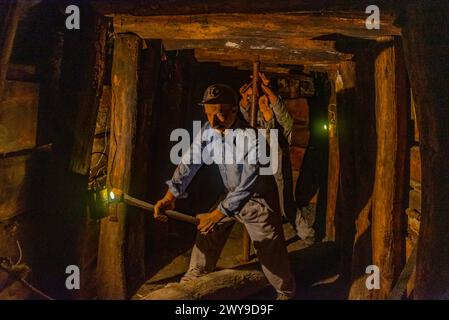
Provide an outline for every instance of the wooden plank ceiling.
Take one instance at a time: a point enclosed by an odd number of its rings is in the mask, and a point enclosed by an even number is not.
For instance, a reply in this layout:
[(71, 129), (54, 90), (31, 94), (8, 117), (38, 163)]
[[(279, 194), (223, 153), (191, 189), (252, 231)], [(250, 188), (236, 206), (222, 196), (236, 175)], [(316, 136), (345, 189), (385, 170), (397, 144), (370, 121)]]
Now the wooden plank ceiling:
[(351, 50), (339, 51), (335, 39), (342, 38), (376, 40), (379, 36), (400, 35), (400, 29), (394, 25), (393, 5), (391, 1), (378, 1), (377, 5), (381, 8), (381, 30), (368, 30), (365, 25), (366, 16), (365, 9), (372, 1), (337, 0), (267, 1), (253, 1), (233, 0), (225, 1), (173, 0), (165, 1), (143, 0), (131, 2), (119, 0), (111, 1), (99, 1), (92, 1), (96, 9), (103, 14), (113, 17), (115, 32), (132, 32), (145, 39), (163, 39), (165, 50), (175, 50), (190, 49), (194, 50), (196, 59), (201, 62), (218, 62), (223, 65), (236, 67), (245, 70), (251, 67), (250, 61), (258, 57), (267, 72), (284, 73), (291, 73), (291, 66), (298, 65), (311, 70), (332, 70), (340, 61), (351, 60), (353, 56)]

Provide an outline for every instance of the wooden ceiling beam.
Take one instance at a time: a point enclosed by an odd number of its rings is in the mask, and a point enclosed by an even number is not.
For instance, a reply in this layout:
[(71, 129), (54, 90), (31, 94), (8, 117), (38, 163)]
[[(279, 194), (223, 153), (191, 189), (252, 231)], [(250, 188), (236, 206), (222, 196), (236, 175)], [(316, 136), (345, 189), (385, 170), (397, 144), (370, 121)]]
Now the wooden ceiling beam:
[(228, 48), (248, 50), (282, 50), (286, 51), (297, 50), (327, 51), (337, 53), (339, 53), (336, 47), (335, 41), (316, 40), (312, 40), (296, 38), (263, 38), (254, 37), (250, 38), (241, 38), (223, 39), (203, 40), (191, 39), (187, 40), (183, 39), (163, 39), (164, 48), (167, 50), (179, 50), (205, 48), (212, 49), (223, 49)]
[[(246, 56), (253, 54), (262, 56), (264, 60), (268, 60), (272, 57), (286, 56), (296, 60), (326, 61), (332, 60), (336, 62), (346, 60), (352, 60), (353, 54), (344, 53), (338, 52), (335, 48), (335, 41), (320, 41), (300, 39), (241, 39), (217, 40), (163, 40), (164, 48), (168, 50), (201, 49), (213, 50), (218, 49), (227, 52), (235, 53), (233, 57), (237, 54), (237, 50), (242, 50), (247, 52)], [(230, 60), (225, 57), (226, 61)], [(292, 60), (288, 57), (288, 61)]]
[(257, 56), (262, 63), (275, 64), (305, 65), (324, 64), (335, 64), (342, 61), (341, 57), (332, 53), (326, 52), (313, 52), (309, 51), (293, 52), (286, 52), (274, 50), (251, 50), (229, 49), (195, 49), (194, 53), (197, 60), (201, 62), (210, 61), (208, 62), (237, 61), (252, 61)]
[[(272, 75), (279, 75), (286, 76), (292, 78), (301, 79), (305, 77), (305, 75), (301, 73), (303, 68), (300, 66), (292, 66), (292, 68), (285, 66), (273, 64), (267, 64), (265, 63), (260, 65), (261, 72)], [(248, 71), (252, 71), (252, 63), (248, 61), (222, 61), (218, 63), (224, 67), (232, 67), (241, 70)]]
[(128, 32), (135, 33), (145, 39), (173, 39), (196, 40), (208, 40), (242, 38), (269, 38), (280, 39), (297, 38), (310, 39), (335, 34), (339, 34), (350, 37), (370, 39), (375, 39), (380, 36), (391, 35), (400, 35), (400, 29), (393, 25), (394, 17), (386, 13), (382, 13), (381, 26), (380, 30), (368, 30), (365, 25), (366, 15), (364, 11), (344, 12), (311, 12), (263, 14), (212, 14), (165, 16), (147, 16), (113, 15), (114, 26), (116, 33), (124, 33)]
[[(261, 63), (260, 67), (261, 71), (267, 74), (274, 76), (290, 78), (295, 79), (302, 79), (307, 76), (310, 72), (330, 72), (336, 70), (338, 64), (321, 63), (317, 63), (306, 65), (296, 65), (292, 66), (279, 64), (269, 63)], [(224, 67), (229, 67), (236, 68), (240, 70), (248, 71), (252, 71), (252, 63), (249, 61), (220, 61), (214, 63), (218, 63)]]
[[(341, 10), (364, 10), (369, 5), (373, 4), (373, 0), (295, 0), (283, 1), (263, 0), (253, 1), (231, 0), (143, 0), (136, 1), (122, 0), (112, 0), (108, 1), (100, 0), (91, 0), (91, 2), (96, 9), (103, 14), (112, 14), (116, 13), (146, 16), (163, 15), (184, 15), (214, 13), (272, 13), (279, 12)], [(399, 0), (378, 0), (374, 3), (379, 6), (384, 13), (393, 12), (392, 8)]]

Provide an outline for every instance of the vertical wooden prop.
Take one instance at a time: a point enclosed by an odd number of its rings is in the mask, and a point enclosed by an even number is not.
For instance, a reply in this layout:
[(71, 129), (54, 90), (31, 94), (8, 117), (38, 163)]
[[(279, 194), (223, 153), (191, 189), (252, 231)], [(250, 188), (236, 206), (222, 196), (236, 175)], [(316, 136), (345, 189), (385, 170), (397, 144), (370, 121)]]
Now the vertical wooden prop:
[[(70, 125), (76, 133), (75, 138), (74, 145), (71, 152), (70, 169), (74, 172), (83, 175), (88, 175), (89, 171), (95, 130), (95, 125), (97, 117), (99, 105), (102, 94), (104, 80), (106, 59), (107, 23), (103, 17), (99, 16), (95, 18), (89, 17), (90, 27), (93, 30), (87, 35), (72, 32), (70, 35), (76, 39), (70, 43), (71, 54), (69, 53), (69, 60), (75, 61), (80, 58), (79, 53), (79, 46), (83, 45), (83, 41), (89, 41), (90, 50), (83, 59), (90, 68), (88, 73), (84, 74), (82, 70), (75, 71), (73, 70), (67, 71), (80, 77), (69, 79), (70, 83), (65, 83), (70, 91), (65, 91), (65, 100), (76, 96), (77, 103), (76, 112), (84, 116), (75, 118)], [(79, 31), (84, 32), (85, 27)], [(64, 45), (67, 46), (67, 40)], [(84, 16), (86, 21), (86, 13)]]
[[(51, 161), (42, 162), (39, 172), (45, 177), (38, 187), (42, 200), (38, 199), (43, 215), (39, 218), (45, 231), (48, 236), (43, 239), (58, 239), (58, 241), (50, 241), (46, 249), (46, 255), (56, 255), (52, 262), (48, 264), (47, 271), (55, 274), (56, 280), (51, 284), (58, 287), (63, 294), (75, 298), (82, 298), (85, 293), (85, 286), (81, 290), (67, 291), (64, 284), (65, 274), (58, 272), (70, 264), (79, 265), (83, 279), (92, 278), (92, 274), (87, 274), (83, 261), (87, 214), (86, 210), (87, 198), (87, 185), (89, 165), (84, 164), (91, 156), (97, 113), (103, 86), (105, 63), (105, 50), (107, 30), (107, 24), (104, 18), (96, 14), (88, 5), (82, 9), (84, 19), (80, 30), (65, 32), (63, 40), (58, 37), (58, 27), (49, 29), (49, 36), (59, 38), (51, 46), (56, 46), (49, 50), (53, 58), (62, 53), (62, 57), (53, 68), (48, 68), (44, 71), (55, 72), (47, 78), (42, 76), (42, 103), (39, 107), (46, 116), (44, 123), (40, 123), (41, 137), (44, 141), (51, 141), (53, 145)], [(59, 12), (50, 2), (47, 8), (51, 25), (56, 26), (60, 21)]]
[(12, 52), (13, 48), (14, 41), (19, 22), (21, 9), (22, 5), (19, 0), (11, 0), (4, 4), (6, 7), (6, 11), (0, 15), (4, 20), (0, 22), (0, 100), (2, 99), (2, 95), (7, 74), (8, 67)]
[(258, 93), (260, 63), (257, 57), (253, 62), (253, 70), (252, 89), (252, 93), (253, 91), (251, 102), (251, 109), (250, 124), (253, 128), (257, 128), (258, 103), (259, 94)]
[[(141, 62), (139, 76), (139, 101), (136, 128), (136, 138), (135, 147), (133, 153), (132, 184), (130, 188), (130, 194), (140, 199), (148, 200), (150, 184), (148, 180), (150, 176), (150, 163), (152, 147), (151, 140), (152, 133), (150, 129), (152, 124), (154, 105), (159, 79), (159, 73), (161, 62), (161, 40), (147, 41), (147, 49), (142, 50)], [(129, 213), (127, 220), (126, 250), (127, 254), (125, 264), (129, 290), (137, 290), (145, 279), (145, 261), (144, 257), (145, 247), (145, 229), (146, 221), (150, 216), (148, 211), (138, 208), (128, 207)]]
[[(253, 128), (257, 128), (258, 103), (258, 83), (259, 79), (260, 63), (257, 57), (253, 62), (253, 69), (252, 90), (253, 94), (252, 95), (250, 114), (250, 124)], [(251, 240), (248, 233), (244, 227), (242, 238), (242, 262), (246, 262), (250, 260)]]
[(341, 260), (342, 278), (347, 280), (350, 276), (351, 262), (355, 229), (354, 222), (355, 210), (354, 198), (356, 193), (355, 178), (355, 160), (354, 123), (353, 119), (356, 106), (356, 66), (355, 62), (349, 61), (339, 63), (339, 65), (336, 81), (336, 89), (338, 112), (337, 117), (337, 121), (339, 125), (338, 135), (339, 155), (339, 184), (336, 207), (335, 218), (335, 240), (341, 251)]
[(378, 40), (385, 49), (379, 53), (375, 62), (376, 105), (377, 156), (372, 208), (372, 220), (373, 264), (380, 268), (380, 289), (374, 291), (373, 297), (379, 299), (386, 299), (389, 293), (397, 280), (404, 265), (405, 257), (405, 204), (406, 172), (405, 167), (408, 144), (407, 133), (408, 112), (406, 80), (406, 74), (401, 47), (399, 41), (393, 37), (384, 37)]
[(337, 115), (336, 94), (336, 73), (330, 76), (331, 82), (331, 92), (328, 109), (329, 137), (329, 152), (328, 175), (327, 210), (326, 235), (326, 239), (330, 241), (335, 241), (335, 215), (339, 178), (339, 160)]
[(449, 299), (449, 291), (449, 167), (449, 92), (448, 88), (449, 78), (449, 4), (447, 0), (435, 0), (433, 1), (413, 1), (407, 4), (404, 17), (405, 24), (402, 29), (405, 57), (416, 107), (418, 126), (420, 130), (420, 148), (422, 164), (422, 199), (421, 222), (418, 246), (414, 295), (415, 299)]
[[(132, 157), (136, 126), (137, 104), (138, 67), (141, 45), (141, 39), (131, 34), (118, 34), (115, 41), (112, 74), (111, 139), (108, 164), (108, 186), (121, 189), (127, 194), (130, 186)], [(124, 299), (127, 295), (126, 271), (125, 269), (126, 225), (127, 209), (124, 203), (109, 205), (110, 218), (104, 218), (101, 224), (98, 265), (98, 295), (100, 299)]]

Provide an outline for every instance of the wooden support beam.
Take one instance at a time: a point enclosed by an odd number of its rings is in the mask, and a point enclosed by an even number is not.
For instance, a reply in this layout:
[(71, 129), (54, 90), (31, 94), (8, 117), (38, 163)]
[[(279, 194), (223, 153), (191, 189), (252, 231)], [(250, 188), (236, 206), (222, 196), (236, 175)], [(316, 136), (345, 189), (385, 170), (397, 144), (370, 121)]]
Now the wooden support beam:
[(449, 52), (449, 3), (444, 0), (436, 0), (431, 2), (425, 1), (414, 1), (406, 5), (404, 14), (403, 41), (407, 68), (412, 89), (416, 109), (418, 125), (420, 129), (420, 149), (422, 165), (422, 201), (421, 224), (418, 245), (415, 286), (414, 293), (415, 299), (449, 299), (449, 198), (448, 194), (449, 186), (449, 146), (448, 142), (449, 132), (449, 92), (448, 88), (449, 78), (449, 66), (447, 59)]
[(288, 51), (297, 50), (324, 51), (333, 52), (337, 54), (339, 53), (335, 46), (335, 41), (317, 40), (311, 40), (300, 38), (264, 38), (263, 35), (256, 35), (250, 39), (245, 37), (229, 39), (213, 39), (209, 40), (193, 39), (163, 39), (163, 43), (165, 50), (175, 50), (198, 49), (204, 48), (209, 49), (224, 49), (228, 48), (232, 49), (251, 50), (269, 50)]
[[(159, 72), (161, 64), (161, 42), (158, 40), (147, 41), (147, 48), (142, 51), (141, 64), (139, 72), (139, 80), (138, 89), (139, 101), (136, 128), (136, 140), (133, 155), (132, 183), (130, 187), (130, 193), (140, 199), (150, 201), (149, 197), (151, 185), (148, 182), (150, 176), (151, 162), (151, 128), (153, 124), (153, 114), (155, 107), (154, 102), (156, 98), (159, 80)], [(130, 290), (137, 289), (145, 279), (145, 261), (144, 257), (145, 247), (145, 218), (150, 216), (148, 211), (136, 208), (127, 207), (130, 212), (127, 222), (127, 233), (126, 246), (127, 258), (125, 262), (126, 271)]]
[(65, 25), (64, 21), (65, 17), (58, 8), (58, 4), (53, 1), (48, 1), (41, 5), (41, 10), (45, 11), (45, 19), (39, 22), (40, 33), (45, 33), (45, 45), (40, 46), (40, 53), (42, 57), (39, 61), (36, 67), (36, 76), (39, 80), (40, 86), (40, 90), (37, 129), (37, 140), (38, 144), (43, 144), (48, 143), (58, 138), (58, 130), (54, 127), (58, 120), (58, 110), (60, 106), (59, 98), (62, 62), (64, 54), (64, 35)]
[[(296, 78), (300, 79), (304, 78), (304, 76), (297, 74), (295, 74), (291, 73), (291, 69), (283, 67), (273, 66), (265, 66), (260, 65), (260, 71), (266, 74), (268, 74), (274, 76), (276, 75), (288, 78)], [(240, 70), (249, 71), (250, 71), (250, 67), (245, 64), (240, 64), (236, 63), (238, 64), (234, 64), (234, 67)], [(226, 63), (220, 63), (220, 65), (226, 66)], [(227, 65), (230, 66), (232, 65)]]
[(261, 63), (280, 64), (303, 65), (326, 64), (332, 65), (344, 60), (350, 60), (352, 55), (345, 54), (314, 51), (300, 51), (302, 50), (288, 52), (284, 52), (276, 50), (246, 50), (248, 51), (237, 49), (195, 49), (195, 57), (199, 62), (210, 61), (218, 62), (223, 61), (251, 61), (252, 57), (258, 54)]
[(329, 131), (329, 153), (328, 176), (327, 205), (326, 239), (330, 241), (335, 241), (335, 215), (339, 182), (339, 159), (338, 136), (337, 111), (336, 82), (335, 84), (336, 77), (336, 73), (331, 73), (330, 77), (331, 88), (331, 92), (329, 100), (328, 112), (329, 120), (328, 133)]
[(355, 160), (355, 139), (354, 134), (355, 130), (354, 115), (356, 108), (356, 90), (357, 82), (355, 62), (343, 62), (338, 65), (338, 70), (335, 81), (336, 91), (336, 101), (338, 110), (337, 117), (338, 128), (339, 164), (339, 188), (338, 186), (335, 214), (335, 240), (341, 252), (341, 260), (340, 265), (342, 281), (350, 281), (351, 275), (351, 268), (355, 230), (355, 204), (354, 200), (356, 195)]
[(7, 80), (11, 80), (29, 82), (36, 82), (36, 67), (32, 65), (27, 65), (9, 64), (6, 78)]
[[(62, 53), (62, 59), (57, 58), (57, 71), (44, 81), (46, 100), (45, 111), (50, 121), (44, 123), (48, 127), (40, 143), (50, 140), (53, 144), (51, 161), (43, 161), (35, 174), (44, 177), (35, 191), (44, 200), (37, 203), (42, 214), (39, 218), (40, 233), (48, 235), (43, 239), (46, 250), (42, 257), (52, 256), (51, 262), (43, 262), (47, 259), (42, 259), (38, 266), (55, 277), (53, 282), (43, 285), (56, 287), (58, 294), (55, 298), (81, 298), (84, 293), (84, 289), (69, 291), (65, 289), (65, 274), (60, 274), (58, 270), (64, 270), (67, 265), (75, 264), (82, 268), (83, 242), (85, 235), (87, 216), (87, 198), (88, 172), (94, 135), (96, 115), (103, 86), (107, 24), (102, 16), (98, 15), (87, 6), (81, 8), (84, 16), (81, 30), (64, 32), (63, 47), (62, 40), (49, 41), (49, 45), (55, 45), (54, 57)], [(57, 19), (51, 23), (56, 29), (50, 28), (49, 34), (57, 31)], [(47, 15), (54, 15), (49, 10)], [(59, 89), (52, 92), (50, 88)], [(89, 163), (85, 165), (86, 158)], [(52, 86), (58, 82), (58, 86)]]
[(52, 148), (52, 144), (48, 144), (44, 145), (41, 145), (34, 147), (11, 152), (1, 153), (0, 154), (0, 159), (15, 157), (24, 155), (33, 154), (41, 152), (50, 152)]
[[(132, 159), (136, 126), (138, 95), (138, 67), (142, 43), (138, 36), (130, 34), (118, 34), (115, 40), (112, 73), (112, 89), (115, 98), (111, 107), (111, 137), (108, 166), (108, 185), (128, 193), (130, 188)], [(109, 205), (110, 217), (102, 220), (101, 225), (98, 262), (98, 296), (102, 299), (124, 299), (128, 295), (127, 288), (125, 263), (126, 251), (126, 231), (127, 209), (124, 203)]]
[(338, 64), (331, 64), (319, 63), (315, 63), (311, 65), (304, 65), (304, 71), (305, 73), (316, 72), (327, 73), (332, 72), (336, 72), (338, 68)]
[(412, 251), (403, 270), (402, 271), (397, 282), (394, 287), (391, 291), (388, 297), (388, 300), (401, 300), (407, 292), (407, 286), (410, 280), (413, 276), (415, 271), (417, 251), (417, 247), (415, 246)]
[(6, 79), (9, 64), (12, 53), (13, 46), (20, 18), (21, 10), (23, 3), (18, 0), (9, 0), (2, 4), (4, 11), (1, 16), (2, 20), (0, 23), (0, 100), (2, 99), (3, 95), (4, 84)]
[(379, 267), (381, 271), (380, 278), (380, 289), (374, 291), (373, 298), (380, 299), (386, 299), (398, 278), (405, 262), (405, 243), (406, 229), (405, 224), (406, 190), (409, 183), (406, 178), (406, 161), (408, 145), (407, 127), (408, 119), (408, 99), (405, 68), (402, 49), (399, 40), (392, 37), (386, 37), (379, 40), (382, 48), (375, 62), (376, 98), (377, 155), (374, 188), (372, 202), (372, 236), (373, 264)]
[[(351, 104), (342, 105), (337, 103), (338, 110), (340, 169), (340, 187), (343, 191), (338, 197), (336, 217), (343, 225), (339, 224), (339, 232), (344, 241), (342, 250), (350, 255), (344, 254), (344, 263), (350, 263), (350, 284), (349, 299), (371, 299), (372, 290), (368, 290), (365, 283), (366, 279), (366, 267), (372, 263), (371, 217), (372, 213), (372, 199), (376, 161), (376, 121), (375, 117), (376, 107), (374, 72), (375, 52), (370, 46), (356, 53), (355, 64), (355, 84), (354, 88), (346, 90), (350, 102), (354, 103), (351, 109)], [(341, 208), (347, 208), (348, 212), (341, 212)], [(345, 267), (342, 272), (348, 272)], [(352, 164), (352, 168), (347, 166)], [(349, 109), (345, 110), (348, 105)]]
[[(257, 127), (257, 121), (259, 109), (258, 101), (260, 93), (259, 92), (259, 81), (260, 63), (259, 58), (260, 57), (256, 56), (252, 58), (253, 69), (252, 70), (252, 93), (251, 97), (250, 118), (250, 124), (255, 130)], [(246, 228), (243, 228), (242, 239), (242, 255), (241, 260), (244, 262), (248, 262), (250, 259), (251, 243), (251, 239), (248, 232)]]
[(5, 0), (0, 3), (0, 101), (2, 98), (2, 94), (4, 87), (4, 83), (7, 77), (8, 70), (13, 48), (14, 42), (20, 19), (27, 15), (28, 10), (39, 3), (39, 0)]
[[(68, 119), (66, 124), (74, 133), (74, 138), (72, 150), (70, 152), (70, 170), (81, 175), (87, 175), (90, 167), (91, 154), (94, 138), (95, 126), (99, 104), (102, 94), (105, 72), (106, 47), (107, 33), (107, 23), (103, 17), (94, 18), (90, 17), (89, 26), (85, 25), (79, 32), (66, 32), (64, 42), (64, 52), (63, 71), (66, 75), (62, 79), (61, 102), (65, 102), (65, 107), (77, 113), (75, 117)], [(81, 65), (77, 64), (79, 60)]]
[[(320, 73), (336, 72), (338, 64), (318, 64), (303, 66), (305, 65), (294, 65), (267, 63), (265, 63), (260, 66), (262, 72), (273, 75), (274, 76), (283, 77), (300, 80), (304, 78), (304, 75), (308, 75), (312, 72), (322, 72)], [(249, 61), (221, 61), (219, 62), (208, 62), (211, 63), (217, 63), (224, 67), (230, 67), (240, 69), (238, 70), (251, 71), (253, 67)]]
[(371, 264), (371, 204), (375, 167), (375, 146), (376, 142), (375, 119), (374, 115), (375, 111), (374, 81), (373, 76), (374, 61), (371, 50), (365, 50), (357, 54), (355, 62), (340, 62), (335, 82), (336, 90), (338, 135), (339, 167), (339, 178), (337, 198), (335, 212), (335, 240), (341, 251), (341, 280), (349, 285), (348, 290), (348, 299), (368, 299), (370, 294), (365, 285), (365, 270), (367, 265)]
[[(263, 63), (260, 67), (262, 72), (269, 74), (275, 77), (296, 79), (300, 80), (304, 78), (304, 74), (308, 74), (312, 71), (325, 73), (328, 72), (335, 72), (338, 64), (316, 64), (304, 66), (302, 65), (292, 65), (269, 63)], [(252, 64), (248, 61), (220, 61), (219, 64), (225, 67), (231, 67), (246, 71), (252, 71)]]
[[(190, 15), (210, 13), (266, 13), (289, 12), (314, 11), (319, 12), (341, 10), (364, 10), (368, 5), (372, 4), (372, 0), (311, 0), (289, 1), (280, 1), (274, 2), (270, 0), (247, 1), (235, 0), (209, 0), (207, 4), (200, 0), (172, 0), (168, 2), (163, 0), (141, 0), (137, 2), (122, 0), (107, 1), (101, 0), (93, 0), (92, 3), (102, 14), (112, 14), (117, 13), (139, 15), (143, 16), (166, 15)], [(375, 2), (384, 11), (388, 13), (392, 11), (395, 0), (379, 0)]]
[(262, 14), (244, 13), (230, 13), (186, 15), (146, 16), (126, 15), (113, 15), (115, 32), (133, 32), (145, 39), (160, 38), (165, 39), (204, 40), (264, 37), (262, 38), (298, 38), (298, 34), (305, 39), (310, 39), (332, 34), (339, 34), (351, 37), (373, 39), (385, 35), (400, 35), (400, 29), (393, 25), (394, 17), (386, 12), (382, 14), (382, 24), (380, 30), (367, 30), (365, 23), (367, 16), (364, 6), (357, 11), (306, 12)]

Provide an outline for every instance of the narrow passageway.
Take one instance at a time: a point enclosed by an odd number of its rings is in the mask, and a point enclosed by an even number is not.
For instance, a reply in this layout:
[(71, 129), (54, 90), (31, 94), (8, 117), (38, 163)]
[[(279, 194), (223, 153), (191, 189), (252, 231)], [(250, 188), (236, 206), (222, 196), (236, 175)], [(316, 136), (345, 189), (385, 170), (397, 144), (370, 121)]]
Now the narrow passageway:
[(363, 0), (345, 1), (198, 1), (118, 0), (30, 1), (8, 0), (0, 1), (0, 299), (126, 299), (143, 300), (176, 299), (204, 300), (213, 299), (311, 299), (447, 299), (449, 295), (448, 180), (449, 140), (447, 107), (449, 4), (444, 0), (382, 1), (375, 5)]

